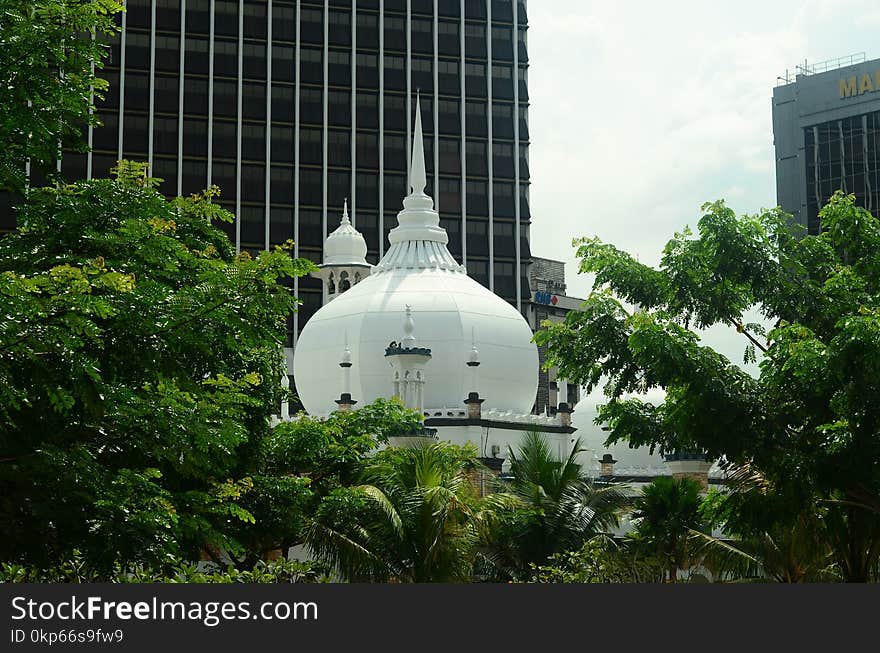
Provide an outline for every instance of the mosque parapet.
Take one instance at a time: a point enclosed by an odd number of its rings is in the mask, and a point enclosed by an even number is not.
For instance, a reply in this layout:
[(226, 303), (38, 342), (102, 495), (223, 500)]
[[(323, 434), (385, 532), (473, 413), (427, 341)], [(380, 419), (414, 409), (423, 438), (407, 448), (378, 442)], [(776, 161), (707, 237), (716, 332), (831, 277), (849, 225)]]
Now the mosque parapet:
[(564, 424), (556, 417), (492, 409), (480, 410), (480, 417), (471, 417), (469, 411), (459, 408), (444, 407), (423, 410), (426, 425), (434, 427), (457, 426), (474, 426), (511, 431), (534, 431), (550, 433), (567, 434), (574, 433), (577, 429), (569, 424)]

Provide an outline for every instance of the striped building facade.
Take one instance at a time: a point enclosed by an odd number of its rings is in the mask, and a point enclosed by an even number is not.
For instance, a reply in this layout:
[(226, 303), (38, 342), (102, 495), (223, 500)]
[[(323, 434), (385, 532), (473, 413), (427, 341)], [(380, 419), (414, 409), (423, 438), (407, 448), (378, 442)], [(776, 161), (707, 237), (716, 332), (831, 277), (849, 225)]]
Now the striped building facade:
[[(372, 264), (382, 257), (407, 188), (406, 177), (416, 92), (421, 100), (429, 181), (427, 190), (435, 199), (455, 257), (466, 265), (471, 276), (522, 310), (529, 299), (528, 105), (525, 1), (511, 0), (213, 0), (130, 0), (103, 74), (111, 90), (97, 108), (104, 125), (88, 132), (91, 153), (64, 155), (61, 172), (69, 179), (106, 175), (118, 158), (148, 161), (167, 195), (188, 194), (216, 183), (222, 190), (220, 201), (239, 217), (234, 225), (223, 225), (239, 249), (256, 251), (293, 238), (299, 255), (321, 262), (323, 238), (337, 226), (343, 202), (347, 197), (353, 224), (366, 238)], [(304, 323), (322, 304), (320, 280), (297, 279), (295, 291), (304, 304), (289, 326), (290, 346)]]

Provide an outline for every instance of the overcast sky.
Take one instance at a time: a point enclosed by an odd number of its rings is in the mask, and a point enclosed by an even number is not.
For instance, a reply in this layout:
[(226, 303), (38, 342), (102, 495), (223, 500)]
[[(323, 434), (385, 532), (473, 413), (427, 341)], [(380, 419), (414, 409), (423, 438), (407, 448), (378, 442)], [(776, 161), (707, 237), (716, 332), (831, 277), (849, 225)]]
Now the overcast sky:
[[(771, 108), (772, 90), (778, 77), (805, 59), (812, 63), (865, 51), (868, 59), (880, 58), (880, 2), (873, 0), (753, 1), (632, 1), (534, 0), (528, 4), (530, 170), (531, 246), (533, 254), (565, 261), (569, 294), (584, 297), (589, 291), (589, 280), (578, 274), (570, 242), (574, 237), (595, 235), (655, 264), (666, 241), (686, 224), (696, 226), (702, 202), (723, 198), (738, 214), (776, 205)], [(738, 361), (742, 359), (742, 336), (718, 328), (703, 339)], [(583, 402), (577, 423), (584, 432), (595, 397)]]

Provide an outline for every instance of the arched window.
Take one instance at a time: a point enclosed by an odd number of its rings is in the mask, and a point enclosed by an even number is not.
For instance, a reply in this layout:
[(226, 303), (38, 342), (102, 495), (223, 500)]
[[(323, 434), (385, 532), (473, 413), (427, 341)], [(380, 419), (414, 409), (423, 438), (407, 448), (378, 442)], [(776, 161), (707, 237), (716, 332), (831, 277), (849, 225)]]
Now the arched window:
[(331, 272), (328, 278), (328, 294), (333, 295), (336, 291), (333, 272)]
[(339, 293), (344, 292), (350, 288), (351, 284), (349, 278), (348, 272), (342, 271), (339, 277)]

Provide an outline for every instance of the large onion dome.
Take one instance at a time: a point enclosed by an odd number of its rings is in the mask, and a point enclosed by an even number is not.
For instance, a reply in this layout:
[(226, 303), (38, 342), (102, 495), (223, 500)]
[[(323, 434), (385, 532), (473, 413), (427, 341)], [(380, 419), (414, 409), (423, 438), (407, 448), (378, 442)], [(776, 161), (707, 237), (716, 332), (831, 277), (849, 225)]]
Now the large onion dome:
[[(416, 346), (431, 349), (431, 361), (425, 366), (424, 409), (461, 408), (469, 392), (476, 390), (485, 399), (484, 408), (528, 415), (535, 401), (539, 357), (527, 322), (514, 307), (469, 277), (447, 249), (448, 236), (441, 226), (431, 198), (424, 191), (426, 183), (421, 120), (417, 101), (410, 179), (410, 193), (404, 200), (397, 227), (389, 233), (390, 248), (369, 276), (317, 311), (303, 329), (294, 351), (294, 375), (299, 396), (309, 414), (326, 414), (335, 409), (343, 381), (337, 361), (341, 347), (347, 342), (352, 354), (350, 395), (364, 404), (392, 394), (392, 373), (384, 354), (390, 342), (402, 339), (406, 307), (411, 305)], [(473, 388), (474, 377), (467, 363), (477, 345), (479, 349), (478, 388)]]

